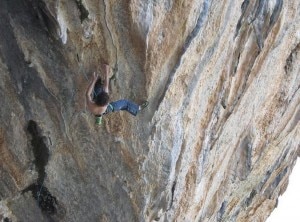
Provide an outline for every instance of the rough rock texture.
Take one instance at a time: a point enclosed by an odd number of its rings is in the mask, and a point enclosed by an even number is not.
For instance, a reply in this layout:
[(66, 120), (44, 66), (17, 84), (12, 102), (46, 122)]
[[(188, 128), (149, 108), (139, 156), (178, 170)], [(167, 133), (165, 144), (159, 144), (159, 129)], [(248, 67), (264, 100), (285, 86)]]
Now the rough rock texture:
[[(223, 0), (158, 0), (152, 1), (128, 0), (0, 0), (0, 122), (0, 220), (7, 221), (265, 221), (276, 205), (278, 196), (284, 192), (288, 183), (288, 177), (299, 155), (300, 129), (300, 2), (277, 0)], [(105, 116), (103, 126), (97, 127), (94, 123), (95, 119), (85, 108), (85, 91), (94, 70), (100, 71), (101, 62), (108, 62), (115, 77), (111, 82), (112, 99), (128, 98), (139, 103), (145, 99), (150, 101), (149, 108), (135, 118), (127, 113), (115, 113)]]

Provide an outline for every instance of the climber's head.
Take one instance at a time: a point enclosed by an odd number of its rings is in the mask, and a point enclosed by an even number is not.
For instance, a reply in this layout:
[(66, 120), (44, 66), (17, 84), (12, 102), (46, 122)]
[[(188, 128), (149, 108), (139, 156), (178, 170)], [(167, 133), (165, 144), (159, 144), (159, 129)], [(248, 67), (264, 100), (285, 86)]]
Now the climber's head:
[(94, 102), (95, 100), (96, 105), (100, 106), (104, 106), (108, 104), (109, 100), (109, 96), (107, 92), (102, 91), (95, 99)]

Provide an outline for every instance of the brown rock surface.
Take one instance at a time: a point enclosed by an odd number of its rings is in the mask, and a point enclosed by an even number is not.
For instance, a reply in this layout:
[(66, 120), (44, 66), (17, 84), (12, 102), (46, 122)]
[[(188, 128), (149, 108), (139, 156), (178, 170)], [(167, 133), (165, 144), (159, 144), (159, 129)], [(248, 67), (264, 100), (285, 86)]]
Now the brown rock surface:
[[(0, 0), (0, 122), (0, 220), (5, 221), (265, 221), (276, 205), (278, 197), (286, 190), (289, 176), (300, 152), (300, 5), (299, 1), (265, 0), (245, 1), (173, 0), (156, 1), (74, 0)], [(150, 106), (136, 117), (122, 112), (114, 113), (104, 117), (104, 123), (98, 128), (94, 123), (95, 119), (87, 110), (85, 104), (85, 91), (94, 70), (99, 70), (102, 62), (108, 62), (115, 77), (111, 82), (112, 99), (128, 98), (139, 103), (145, 99), (150, 101)]]

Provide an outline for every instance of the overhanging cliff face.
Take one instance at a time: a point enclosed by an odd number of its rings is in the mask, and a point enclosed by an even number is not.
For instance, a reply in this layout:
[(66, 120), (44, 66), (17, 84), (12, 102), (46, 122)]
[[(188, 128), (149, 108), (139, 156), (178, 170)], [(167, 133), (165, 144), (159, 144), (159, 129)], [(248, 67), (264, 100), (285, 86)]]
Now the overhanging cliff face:
[[(288, 177), (299, 154), (300, 132), (299, 120), (300, 116), (300, 4), (296, 1), (268, 0), (246, 1), (153, 1), (148, 3), (144, 1), (54, 0), (50, 1), (28, 0), (1, 0), (0, 5), (0, 95), (1, 99), (0, 114), (1, 123), (0, 130), (0, 218), (4, 221), (252, 221), (264, 221), (276, 205), (278, 196), (284, 192), (288, 182)], [(85, 91), (93, 71), (99, 70), (102, 62), (108, 62), (115, 77), (111, 82), (112, 99), (128, 98), (139, 103), (145, 99), (150, 101), (149, 107), (135, 118), (126, 113), (115, 113), (105, 116), (103, 126), (95, 126), (93, 117), (85, 108)]]

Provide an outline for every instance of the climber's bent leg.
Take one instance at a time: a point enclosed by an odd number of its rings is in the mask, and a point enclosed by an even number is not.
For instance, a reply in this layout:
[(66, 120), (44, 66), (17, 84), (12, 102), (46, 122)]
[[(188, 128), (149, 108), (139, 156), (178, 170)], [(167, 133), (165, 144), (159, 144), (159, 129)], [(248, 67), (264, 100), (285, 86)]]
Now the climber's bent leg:
[(135, 116), (136, 116), (139, 110), (139, 106), (136, 104), (128, 100), (122, 99), (123, 100), (119, 100), (111, 103), (110, 104), (113, 108), (112, 112), (113, 111), (114, 112), (122, 110), (126, 111)]

